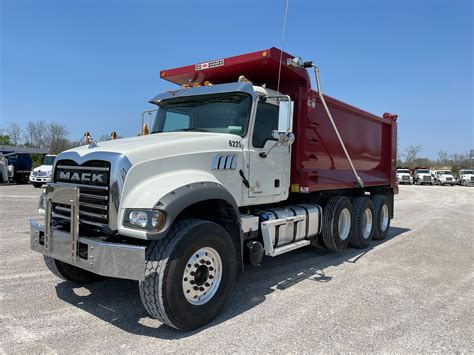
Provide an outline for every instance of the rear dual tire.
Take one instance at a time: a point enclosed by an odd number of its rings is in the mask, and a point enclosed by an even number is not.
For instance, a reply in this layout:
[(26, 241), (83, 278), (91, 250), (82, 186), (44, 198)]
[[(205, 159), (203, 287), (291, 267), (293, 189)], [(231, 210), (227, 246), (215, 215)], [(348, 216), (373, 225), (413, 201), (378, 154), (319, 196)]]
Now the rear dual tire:
[(390, 226), (390, 207), (388, 198), (384, 195), (374, 195), (372, 199), (374, 214), (374, 229), (373, 240), (382, 240), (387, 237)]
[(325, 246), (329, 249), (335, 251), (341, 251), (347, 248), (349, 244), (351, 235), (352, 205), (348, 197), (333, 197), (327, 204), (323, 214), (322, 236)]
[(358, 197), (352, 202), (353, 208), (353, 216), (351, 230), (352, 232), (352, 236), (350, 240), (350, 246), (357, 248), (364, 248), (368, 247), (373, 237), (374, 233), (374, 210), (372, 202), (369, 198), (365, 197)]
[(360, 197), (353, 199), (352, 205), (348, 197), (333, 197), (327, 204), (323, 214), (322, 237), (325, 247), (334, 251), (341, 251), (345, 249), (350, 245), (356, 248), (364, 248), (368, 247), (372, 239), (382, 240), (386, 238), (390, 227), (390, 207), (388, 198), (384, 195), (376, 195), (371, 198), (365, 197)]

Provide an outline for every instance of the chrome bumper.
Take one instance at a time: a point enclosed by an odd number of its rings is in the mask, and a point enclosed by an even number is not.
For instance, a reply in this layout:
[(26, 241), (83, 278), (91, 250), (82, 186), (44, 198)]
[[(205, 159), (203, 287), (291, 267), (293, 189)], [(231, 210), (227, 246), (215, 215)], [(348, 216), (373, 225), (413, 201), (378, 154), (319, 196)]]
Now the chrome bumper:
[(137, 280), (144, 280), (145, 272), (145, 247), (132, 245), (107, 242), (100, 238), (96, 238), (78, 237), (78, 249), (79, 255), (76, 259), (71, 256), (71, 234), (53, 229), (50, 238), (48, 252), (44, 246), (44, 239), (45, 227), (39, 224), (35, 219), (30, 219), (30, 237), (31, 249), (35, 251), (72, 265), (103, 276)]

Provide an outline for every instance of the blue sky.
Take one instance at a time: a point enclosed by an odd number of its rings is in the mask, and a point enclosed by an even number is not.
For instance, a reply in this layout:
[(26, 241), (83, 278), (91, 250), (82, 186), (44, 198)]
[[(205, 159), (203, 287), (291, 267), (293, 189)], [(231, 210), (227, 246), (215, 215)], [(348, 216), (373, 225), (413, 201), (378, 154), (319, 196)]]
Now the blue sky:
[[(214, 1), (50, 0), (1, 0), (1, 49), (0, 126), (15, 122), (23, 126), (29, 119), (63, 122), (71, 132), (70, 138), (78, 140), (86, 129), (96, 137), (114, 130), (125, 136), (137, 134), (139, 128), (139, 118), (142, 111), (150, 107), (148, 100), (159, 92), (176, 87), (159, 79), (159, 70), (225, 57), (275, 46), (280, 47), (285, 0), (249, 1)], [(319, 63), (325, 93), (379, 115), (386, 111), (399, 113), (399, 147), (401, 151), (409, 144), (423, 145), (422, 156), (435, 157), (440, 150), (461, 154), (473, 147), (473, 16), (472, 0), (323, 0), (307, 1), (289, 0), (288, 22), (284, 49), (290, 53)]]

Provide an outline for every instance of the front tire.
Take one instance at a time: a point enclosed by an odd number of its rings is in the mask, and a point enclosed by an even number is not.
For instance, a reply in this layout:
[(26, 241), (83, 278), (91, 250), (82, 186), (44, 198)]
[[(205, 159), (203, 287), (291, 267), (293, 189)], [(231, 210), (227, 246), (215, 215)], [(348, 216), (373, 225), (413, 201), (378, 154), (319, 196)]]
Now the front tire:
[(322, 234), (324, 243), (327, 248), (334, 251), (342, 251), (348, 247), (351, 235), (350, 232), (351, 225), (352, 205), (350, 201), (347, 197), (342, 197), (333, 197), (327, 204), (323, 214), (323, 219)]
[(64, 280), (80, 285), (91, 283), (99, 280), (103, 278), (102, 276), (95, 274), (74, 266), (60, 261), (45, 255), (44, 256), (44, 260), (47, 267), (55, 276)]
[(190, 219), (177, 222), (169, 233), (164, 239), (153, 241), (146, 250), (146, 261), (145, 280), (139, 283), (140, 294), (144, 307), (150, 315), (167, 325), (177, 329), (189, 331), (203, 326), (211, 321), (221, 310), (230, 294), (235, 282), (237, 266), (236, 251), (230, 235), (223, 227), (215, 223), (203, 220)]
[(32, 183), (35, 188), (41, 188), (43, 185), (43, 183), (39, 183), (35, 182), (36, 183)]

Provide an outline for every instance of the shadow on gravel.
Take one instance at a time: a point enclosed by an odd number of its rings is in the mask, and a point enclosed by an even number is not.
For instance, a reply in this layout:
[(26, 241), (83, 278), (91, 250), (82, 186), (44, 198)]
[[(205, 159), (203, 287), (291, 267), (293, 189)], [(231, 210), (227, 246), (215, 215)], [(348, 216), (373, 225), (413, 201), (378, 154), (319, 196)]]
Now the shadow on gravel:
[(59, 298), (119, 328), (131, 333), (141, 335), (165, 339), (175, 339), (186, 338), (243, 313), (265, 301), (266, 297), (277, 289), (284, 290), (306, 279), (322, 283), (330, 282), (333, 278), (325, 273), (324, 269), (346, 263), (355, 263), (371, 250), (384, 243), (408, 231), (406, 228), (391, 227), (388, 237), (382, 241), (373, 241), (369, 248), (362, 250), (350, 248), (343, 252), (337, 253), (322, 249), (306, 247), (275, 258), (265, 257), (260, 267), (251, 267), (246, 265), (246, 270), (242, 273), (226, 306), (217, 318), (208, 325), (193, 332), (182, 332), (166, 326), (148, 316), (141, 303), (137, 282), (133, 281), (117, 279), (109, 279), (82, 287), (66, 282), (59, 283), (56, 287), (56, 291)]

